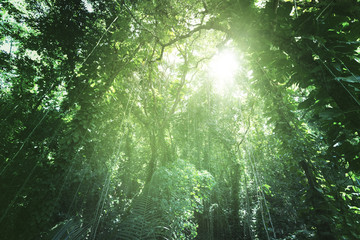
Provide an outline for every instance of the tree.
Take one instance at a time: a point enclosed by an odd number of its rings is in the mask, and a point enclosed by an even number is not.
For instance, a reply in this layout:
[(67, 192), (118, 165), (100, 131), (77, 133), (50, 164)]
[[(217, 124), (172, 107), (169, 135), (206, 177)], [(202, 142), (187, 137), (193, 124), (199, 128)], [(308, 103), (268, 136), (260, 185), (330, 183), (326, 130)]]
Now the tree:
[[(1, 3), (1, 35), (0, 150), (0, 231), (5, 239), (255, 239), (359, 239), (359, 174), (359, 75), (359, 3), (353, 0), (339, 1), (286, 0), (256, 1), (206, 1), (202, 0), (110, 1), (88, 0), (66, 1), (9, 1)], [(230, 52), (238, 62), (236, 71), (215, 76), (211, 68), (226, 67), (215, 60), (224, 52)], [(219, 91), (217, 81), (225, 82), (223, 90)]]

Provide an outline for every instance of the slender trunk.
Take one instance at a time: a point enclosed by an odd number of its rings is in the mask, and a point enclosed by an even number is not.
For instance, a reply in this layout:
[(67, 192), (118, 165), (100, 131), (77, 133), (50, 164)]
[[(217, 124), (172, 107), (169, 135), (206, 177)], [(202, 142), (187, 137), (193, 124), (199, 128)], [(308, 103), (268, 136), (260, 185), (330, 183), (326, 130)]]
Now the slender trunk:
[(231, 231), (232, 239), (236, 240), (240, 239), (240, 234), (241, 236), (240, 229), (240, 220), (239, 216), (240, 204), (239, 194), (240, 184), (240, 164), (236, 162), (232, 163), (233, 167), (232, 179), (231, 188), (232, 193), (231, 200), (231, 214), (230, 219)]
[(249, 197), (249, 193), (247, 181), (247, 176), (245, 171), (244, 173), (245, 188), (246, 192), (246, 217), (245, 215), (246, 220), (244, 224), (244, 240), (252, 239), (251, 232), (251, 213)]

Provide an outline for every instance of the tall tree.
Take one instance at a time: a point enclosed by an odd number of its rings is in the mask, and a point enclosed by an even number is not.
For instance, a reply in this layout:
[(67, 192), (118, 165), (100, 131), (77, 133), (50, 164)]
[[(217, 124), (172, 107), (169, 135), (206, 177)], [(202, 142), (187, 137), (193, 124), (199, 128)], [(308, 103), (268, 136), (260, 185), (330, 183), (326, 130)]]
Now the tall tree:
[(354, 0), (238, 1), (204, 0), (104, 1), (94, 0), (56, 1), (8, 0), (1, 3), (0, 69), (0, 132), (0, 231), (5, 239), (288, 239), (358, 239), (360, 181), (359, 176), (359, 104), (359, 18), (360, 4)]

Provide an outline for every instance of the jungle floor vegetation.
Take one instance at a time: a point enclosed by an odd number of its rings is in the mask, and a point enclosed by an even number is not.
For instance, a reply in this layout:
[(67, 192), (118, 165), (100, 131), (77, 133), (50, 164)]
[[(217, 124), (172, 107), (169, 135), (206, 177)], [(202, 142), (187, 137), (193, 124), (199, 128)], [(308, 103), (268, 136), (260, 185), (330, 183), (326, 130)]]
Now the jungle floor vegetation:
[(0, 240), (43, 239), (129, 240), (136, 239), (259, 240), (287, 240), (294, 239), (345, 240), (360, 239), (360, 21), (360, 2), (355, 0), (57, 0), (2, 0), (0, 7)]

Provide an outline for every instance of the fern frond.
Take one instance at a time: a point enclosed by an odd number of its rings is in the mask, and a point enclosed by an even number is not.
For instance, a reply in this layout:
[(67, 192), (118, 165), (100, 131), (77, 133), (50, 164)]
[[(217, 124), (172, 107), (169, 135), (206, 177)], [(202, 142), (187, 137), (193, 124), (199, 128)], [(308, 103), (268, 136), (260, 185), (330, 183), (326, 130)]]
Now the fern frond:
[(78, 219), (71, 218), (60, 223), (53, 228), (50, 234), (51, 236), (52, 234), (52, 240), (84, 240), (89, 231), (91, 227), (91, 224), (87, 224), (85, 225)]
[(134, 200), (132, 208), (131, 213), (120, 225), (118, 236), (117, 236), (119, 240), (133, 240), (142, 239), (146, 240), (163, 239), (168, 239), (169, 235), (168, 229), (164, 226), (168, 225), (162, 217), (162, 215), (157, 206), (157, 203), (146, 193), (149, 191), (144, 191), (144, 193)]

